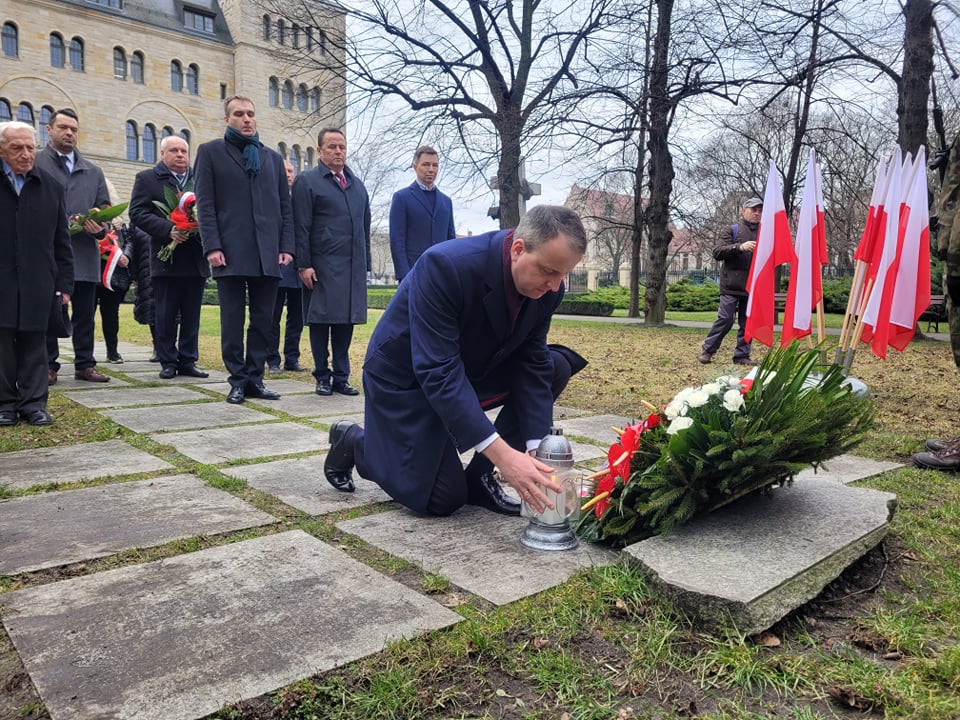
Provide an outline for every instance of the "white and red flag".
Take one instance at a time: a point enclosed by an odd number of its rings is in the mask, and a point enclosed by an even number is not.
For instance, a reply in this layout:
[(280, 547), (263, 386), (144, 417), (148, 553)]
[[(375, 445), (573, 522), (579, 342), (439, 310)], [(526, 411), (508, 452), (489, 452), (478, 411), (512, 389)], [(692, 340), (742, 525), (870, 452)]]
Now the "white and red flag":
[(795, 257), (792, 262), (780, 346), (785, 347), (794, 339), (809, 336), (812, 331), (812, 310), (822, 300), (822, 265), (827, 262), (823, 204), (821, 199), (819, 169), (816, 163), (814, 150), (810, 148), (804, 190), (800, 208), (794, 247)]
[(746, 318), (745, 337), (748, 342), (754, 339), (769, 347), (773, 344), (775, 316), (775, 266), (792, 261), (794, 256), (790, 232), (777, 170), (771, 159), (764, 198), (763, 210), (757, 236), (757, 245), (754, 251), (747, 283), (748, 296)]

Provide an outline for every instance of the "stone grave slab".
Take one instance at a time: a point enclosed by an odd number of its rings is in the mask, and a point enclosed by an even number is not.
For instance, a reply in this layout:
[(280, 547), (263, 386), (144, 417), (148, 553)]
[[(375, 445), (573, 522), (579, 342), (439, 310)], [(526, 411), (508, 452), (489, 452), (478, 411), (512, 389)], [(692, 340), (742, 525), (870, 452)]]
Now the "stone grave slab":
[(132, 408), (105, 409), (100, 413), (137, 433), (163, 432), (224, 426), (275, 420), (274, 416), (240, 405), (232, 405), (222, 402), (191, 403), (189, 404)]
[(439, 518), (420, 516), (405, 509), (387, 512), (338, 523), (337, 527), (385, 551), (418, 565), (428, 572), (438, 573), (457, 585), (498, 605), (506, 604), (561, 584), (581, 568), (614, 564), (618, 561), (616, 554), (597, 545), (582, 544), (574, 550), (561, 552), (540, 552), (529, 550), (520, 544), (519, 539), (528, 521), (524, 518), (499, 515), (475, 506), (466, 506), (449, 517)]
[(554, 405), (553, 412), (554, 421), (555, 423), (567, 420), (573, 418), (591, 415), (591, 411), (584, 410), (560, 405)]
[(845, 454), (833, 458), (826, 462), (815, 472), (813, 468), (806, 468), (795, 476), (796, 480), (812, 478), (828, 479), (847, 484), (871, 476), (902, 467), (902, 464), (889, 461), (881, 461), (849, 454)]
[(305, 452), (325, 450), (329, 445), (327, 432), (289, 422), (167, 433), (149, 436), (155, 441), (172, 446), (179, 452), (202, 463), (217, 464), (233, 460), (286, 455)]
[(297, 417), (339, 418), (348, 414), (362, 413), (364, 408), (364, 401), (361, 395), (350, 397), (337, 394), (326, 397), (321, 397), (312, 392), (308, 394), (296, 394), (284, 395), (277, 401), (250, 399), (246, 402), (263, 407), (269, 407)]
[(111, 366), (119, 373), (126, 375), (137, 373), (144, 373), (153, 372), (155, 376), (160, 371), (161, 367), (160, 363), (148, 362), (148, 355), (144, 355), (142, 359), (137, 359), (130, 357), (124, 356), (125, 360), (123, 364)]
[[(57, 383), (51, 387), (51, 391), (72, 391), (77, 390), (88, 391), (103, 390), (109, 388), (130, 387), (131, 383), (129, 381), (117, 376), (110, 375), (111, 379), (108, 383), (96, 383), (83, 380), (77, 380), (74, 376), (73, 366), (64, 364), (58, 373)], [(103, 371), (102, 367), (98, 366), (98, 370)]]
[[(301, 382), (291, 379), (273, 379), (269, 376), (264, 376), (264, 383), (267, 388), (283, 395), (314, 393), (314, 383)], [(206, 389), (220, 393), (225, 396), (230, 392), (230, 386), (228, 382), (212, 383), (206, 386)], [(251, 399), (246, 402), (254, 401)]]
[(124, 407), (144, 405), (156, 405), (171, 404), (199, 400), (213, 400), (208, 396), (184, 387), (143, 387), (111, 388), (101, 384), (97, 390), (92, 390), (81, 393), (66, 393), (67, 397), (81, 405), (95, 409), (114, 407)]
[(144, 480), (21, 497), (0, 502), (0, 538), (4, 549), (0, 559), (0, 575), (27, 572), (115, 554), (126, 549), (157, 546), (176, 539), (192, 537), (199, 534), (210, 535), (275, 523), (277, 519), (230, 494), (212, 487), (192, 475), (176, 475)]
[(113, 476), (143, 473), (174, 468), (171, 464), (146, 452), (135, 448), (121, 440), (109, 440), (83, 444), (31, 449), (4, 453), (0, 453), (0, 484), (11, 488), (24, 489), (37, 485), (53, 483), (67, 483)]
[(679, 528), (669, 535), (650, 538), (623, 549), (622, 554), (649, 575), (653, 583), (684, 611), (699, 619), (704, 626), (714, 629), (729, 625), (746, 634), (758, 633), (818, 595), (827, 584), (884, 538), (896, 504), (895, 494), (848, 486), (833, 480), (809, 478), (758, 496), (748, 497)]
[(365, 417), (363, 412), (339, 415), (325, 415), (317, 417), (313, 417), (307, 418), (308, 420), (322, 424), (331, 425), (338, 420), (347, 420), (363, 426)]
[(131, 371), (121, 370), (126, 376), (138, 382), (147, 383), (161, 383), (165, 385), (173, 385), (198, 384), (202, 385), (211, 384), (218, 384), (226, 381), (228, 377), (227, 372), (216, 370), (204, 370), (209, 373), (209, 378), (200, 378), (178, 375), (170, 379), (163, 379), (159, 378), (160, 367), (151, 363), (155, 367), (146, 371)]
[(190, 720), (213, 713), (226, 704), (253, 697), (382, 650), (390, 642), (456, 624), (461, 617), (424, 596), (389, 579), (302, 531), (291, 531), (5, 594), (3, 622), (47, 710), (55, 720), (86, 720), (135, 717), (139, 720)]
[(225, 474), (244, 480), (252, 487), (275, 497), (289, 505), (310, 515), (320, 515), (378, 502), (390, 501), (390, 497), (373, 482), (361, 479), (354, 471), (355, 493), (345, 493), (335, 490), (325, 479), (322, 472), (324, 456), (313, 457), (290, 459), (244, 466), (233, 466), (222, 469)]
[(559, 425), (566, 436), (579, 436), (588, 438), (594, 441), (601, 447), (609, 448), (610, 444), (616, 440), (617, 436), (610, 427), (622, 428), (632, 419), (614, 415), (595, 415), (566, 419), (561, 422), (555, 421), (555, 425)]
[(606, 458), (609, 446), (609, 442), (606, 448), (602, 448), (596, 445), (588, 444), (577, 441), (571, 441), (571, 446), (573, 453), (573, 458), (575, 463), (585, 463), (589, 461), (596, 461), (589, 464), (594, 465), (598, 468)]

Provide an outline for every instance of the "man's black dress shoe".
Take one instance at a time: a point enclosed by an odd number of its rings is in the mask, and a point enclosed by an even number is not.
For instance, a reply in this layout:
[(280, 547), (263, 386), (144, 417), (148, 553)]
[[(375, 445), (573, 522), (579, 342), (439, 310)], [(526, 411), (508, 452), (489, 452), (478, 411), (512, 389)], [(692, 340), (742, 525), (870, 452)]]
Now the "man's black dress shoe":
[(0, 427), (17, 425), (18, 417), (16, 411), (0, 411)]
[(195, 364), (188, 364), (190, 365), (185, 365), (178, 368), (177, 373), (182, 376), (186, 376), (198, 378), (208, 378), (210, 374), (197, 368)]
[(237, 387), (232, 387), (227, 397), (226, 401), (231, 404), (242, 404), (245, 400), (245, 393), (243, 387), (235, 386)]
[(329, 434), (330, 447), (325, 460), (323, 471), (328, 482), (337, 490), (343, 492), (355, 492), (355, 487), (351, 473), (354, 463), (354, 445), (351, 431), (357, 426), (352, 421), (340, 420), (332, 425)]
[(148, 362), (155, 363), (159, 363), (160, 359), (155, 351), (148, 360)]
[(333, 391), (346, 396), (355, 396), (359, 395), (359, 391), (348, 383), (344, 381), (345, 382), (339, 382), (333, 383), (332, 388)]
[(279, 374), (281, 373), (281, 369), (279, 365), (272, 365), (268, 366), (268, 372), (271, 374)]
[(167, 380), (176, 377), (177, 373), (176, 368), (172, 367), (164, 367), (159, 373), (159, 378)]
[(283, 367), (284, 371), (297, 372), (305, 372), (307, 368), (305, 368), (297, 362), (291, 363), (285, 363)]
[(333, 391), (330, 382), (327, 380), (321, 380), (316, 383), (316, 387), (315, 391), (317, 395), (324, 396), (328, 396), (332, 395)]
[(246, 390), (246, 397), (269, 400), (277, 400), (281, 397), (279, 393), (269, 390), (262, 384), (248, 384)]
[(46, 426), (52, 424), (52, 418), (46, 411), (38, 409), (25, 413), (23, 416), (27, 423), (33, 426)]
[(468, 487), (468, 504), (480, 506), (499, 514), (519, 516), (521, 507), (520, 503), (507, 496), (501, 486), (492, 473), (484, 473), (476, 477), (467, 479)]

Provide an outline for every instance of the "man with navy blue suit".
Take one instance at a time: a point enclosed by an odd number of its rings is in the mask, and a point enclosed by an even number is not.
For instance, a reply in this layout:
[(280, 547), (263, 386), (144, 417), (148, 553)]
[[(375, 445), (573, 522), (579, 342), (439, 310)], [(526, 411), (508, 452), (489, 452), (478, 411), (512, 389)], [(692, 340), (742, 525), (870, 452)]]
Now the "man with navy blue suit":
[(451, 199), (436, 188), (435, 183), (439, 168), (438, 152), (433, 148), (425, 145), (416, 149), (412, 166), (417, 177), (413, 184), (396, 192), (393, 197), (390, 212), (389, 227), (390, 245), (395, 274), (398, 282), (405, 277), (423, 252), (431, 246), (456, 237)]
[[(353, 492), (352, 468), (381, 486), (392, 498), (418, 513), (447, 516), (467, 503), (505, 514), (519, 515), (519, 503), (506, 496), (493, 474), (493, 467), (537, 511), (550, 504), (540, 487), (556, 488), (546, 475), (552, 470), (531, 455), (551, 427), (553, 402), (585, 360), (570, 349), (546, 344), (550, 321), (564, 294), (563, 279), (582, 258), (587, 245), (583, 225), (575, 213), (563, 207), (535, 206), (515, 228), (434, 245), (421, 256), (380, 319), (369, 342), (364, 367), (365, 429), (348, 421), (336, 421), (330, 431), (331, 446), (324, 465), (325, 478), (339, 491)], [(459, 453), (473, 448), (477, 454), (464, 470)], [(493, 424), (484, 412), (500, 405), (504, 406)]]

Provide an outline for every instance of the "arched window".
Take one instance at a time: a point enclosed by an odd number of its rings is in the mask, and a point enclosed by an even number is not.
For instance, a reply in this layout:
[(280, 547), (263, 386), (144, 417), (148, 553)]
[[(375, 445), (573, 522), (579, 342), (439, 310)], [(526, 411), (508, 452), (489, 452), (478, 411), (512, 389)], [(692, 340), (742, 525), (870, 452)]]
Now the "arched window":
[(174, 131), (172, 127), (168, 126), (164, 126), (161, 130), (161, 139), (170, 136), (174, 136)]
[(300, 27), (298, 24), (294, 23), (291, 30), (292, 38), (292, 44), (293, 48), (299, 48), (300, 44)]
[(322, 30), (318, 30), (317, 39), (317, 44), (320, 52), (325, 54), (326, 50), (326, 35)]
[(50, 52), (50, 63), (52, 67), (64, 68), (65, 64), (65, 47), (63, 39), (58, 33), (51, 33), (49, 38)]
[(278, 19), (276, 23), (276, 32), (277, 40), (281, 45), (285, 44), (285, 24), (282, 19)]
[(299, 145), (293, 145), (290, 152), (290, 162), (294, 169), (295, 173), (301, 173), (301, 150)]
[(179, 135), (189, 146), (191, 134), (187, 129), (181, 129)]
[(285, 143), (281, 142), (277, 144), (277, 150), (280, 155), (286, 160), (288, 155), (287, 151), (287, 147)]
[(199, 67), (195, 64), (190, 64), (187, 69), (186, 76), (186, 84), (189, 94), (194, 95), (199, 95)]
[(80, 72), (84, 72), (84, 45), (82, 39), (75, 37), (70, 41), (69, 54), (71, 68), (75, 71)]
[(113, 57), (114, 77), (117, 79), (126, 80), (127, 76), (127, 59), (124, 49), (120, 47), (115, 47), (113, 51)]
[(6, 99), (0, 98), (0, 122), (8, 122), (12, 120), (11, 107), (9, 103)]
[(125, 128), (126, 154), (126, 159), (132, 161), (138, 160), (139, 156), (139, 139), (136, 124), (132, 121), (127, 121)]
[(4, 56), (18, 58), (18, 28), (13, 22), (5, 22), (2, 27), (2, 49)]
[(144, 162), (153, 163), (157, 162), (157, 140), (155, 127), (151, 124), (146, 124), (143, 129), (142, 150)]
[(307, 112), (308, 108), (308, 92), (306, 87), (304, 84), (300, 84), (297, 89), (296, 99), (297, 109), (302, 112)]
[(305, 27), (306, 45), (306, 49), (308, 53), (313, 50), (314, 45), (313, 28), (311, 27)]
[(269, 80), (269, 106), (274, 107), (279, 106), (279, 84), (277, 78), (271, 77)]
[(319, 87), (315, 87), (312, 91), (310, 101), (310, 108), (311, 112), (318, 112), (322, 101), (322, 91)]
[(262, 20), (262, 28), (263, 40), (270, 41), (271, 33), (271, 21), (269, 15), (264, 14)]
[(183, 86), (183, 69), (181, 63), (177, 60), (173, 60), (170, 65), (171, 85), (171, 89), (175, 92), (182, 92)]
[(314, 168), (314, 150), (312, 147), (306, 149), (304, 164), (304, 169), (307, 170)]
[(131, 74), (133, 82), (137, 84), (144, 84), (144, 57), (142, 53), (136, 50), (131, 56), (130, 65)]
[(291, 81), (288, 80), (284, 82), (282, 90), (282, 104), (284, 108), (289, 110), (293, 108), (294, 96), (293, 86)]
[(41, 146), (45, 146), (49, 141), (49, 134), (47, 130), (47, 127), (54, 112), (53, 108), (49, 106), (42, 106), (41, 108), (39, 122), (39, 133)]
[(18, 107), (17, 116), (17, 120), (32, 125), (30, 126), (35, 126), (34, 119), (34, 114), (32, 106), (28, 103), (20, 103)]

